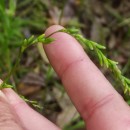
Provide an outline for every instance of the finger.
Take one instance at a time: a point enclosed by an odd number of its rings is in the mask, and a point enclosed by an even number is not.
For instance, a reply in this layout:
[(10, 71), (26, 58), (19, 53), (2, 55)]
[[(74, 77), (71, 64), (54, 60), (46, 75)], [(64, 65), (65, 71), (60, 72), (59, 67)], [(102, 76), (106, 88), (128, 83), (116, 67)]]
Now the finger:
[(3, 91), (6, 96), (8, 99), (11, 105), (15, 111), (19, 118), (26, 130), (44, 130), (42, 129), (49, 130), (58, 130), (60, 129), (48, 120), (38, 113), (36, 112), (25, 103), (12, 89), (4, 89)]
[[(3, 92), (1, 90), (0, 93), (0, 130), (24, 130), (24, 128), (22, 128), (22, 123), (21, 125), (18, 117), (17, 117), (16, 113), (13, 112), (13, 110), (9, 104), (8, 105), (7, 99)], [(1, 79), (0, 81), (0, 85), (2, 83)]]
[[(56, 40), (52, 43), (47, 45), (44, 45), (44, 48), (49, 59), (52, 65), (57, 73), (60, 77), (64, 85), (67, 92), (80, 113), (86, 122), (90, 130), (96, 129), (97, 130), (105, 130), (109, 128), (112, 128), (108, 130), (113, 130), (118, 129), (118, 130), (127, 125), (122, 121), (125, 120), (129, 120), (129, 116), (130, 112), (128, 107), (119, 94), (115, 91), (111, 85), (101, 73), (85, 53), (82, 48), (76, 40), (68, 34), (61, 32), (53, 33), (63, 28), (64, 27), (58, 26), (60, 25), (55, 25), (51, 27), (45, 32), (46, 36), (50, 35), (50, 34), (54, 33), (54, 34), (50, 36)], [(121, 128), (119, 129), (120, 123), (123, 123)]]

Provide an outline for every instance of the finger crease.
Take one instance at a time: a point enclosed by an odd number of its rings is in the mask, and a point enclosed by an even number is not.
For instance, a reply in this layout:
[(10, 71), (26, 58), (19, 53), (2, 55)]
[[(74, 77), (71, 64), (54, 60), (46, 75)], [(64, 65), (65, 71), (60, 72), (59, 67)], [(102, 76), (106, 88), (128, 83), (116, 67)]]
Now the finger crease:
[(60, 74), (61, 80), (62, 80), (64, 76), (68, 71), (70, 69), (73, 67), (74, 67), (74, 65), (78, 64), (85, 61), (85, 58), (80, 58), (77, 60), (73, 61), (65, 66), (64, 68), (63, 66), (63, 70), (62, 68), (60, 72), (61, 76)]
[(86, 119), (85, 120), (87, 121), (91, 119), (94, 114), (100, 109), (107, 105), (108, 104), (114, 100), (112, 99), (116, 99), (115, 98), (114, 94), (110, 94), (104, 97), (104, 98), (97, 102), (93, 105), (90, 107), (88, 109), (88, 106), (90, 105), (86, 104), (88, 105), (84, 108), (87, 108), (87, 109), (85, 109), (85, 111), (88, 110), (88, 114), (86, 118), (86, 113), (85, 116)]
[(28, 105), (23, 101), (22, 101), (12, 104), (14, 109), (17, 109), (17, 107), (21, 107), (23, 105)]

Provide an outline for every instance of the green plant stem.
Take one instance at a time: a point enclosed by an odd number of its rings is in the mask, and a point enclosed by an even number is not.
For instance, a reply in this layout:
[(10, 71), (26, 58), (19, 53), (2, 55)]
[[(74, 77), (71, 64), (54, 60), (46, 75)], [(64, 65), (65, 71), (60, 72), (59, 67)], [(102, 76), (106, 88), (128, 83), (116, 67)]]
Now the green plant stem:
[(75, 130), (83, 128), (85, 128), (85, 124), (84, 121), (80, 121), (76, 124), (71, 126), (64, 126), (66, 127), (62, 130)]
[[(9, 73), (5, 79), (1, 86), (3, 86), (3, 85), (7, 83), (5, 82), (9, 82), (8, 81), (12, 74), (13, 75), (14, 74), (20, 62), (22, 55), (23, 51), (22, 53), (21, 47), (19, 53), (19, 54), (17, 58), (16, 62), (14, 66)], [(16, 87), (14, 87), (15, 91), (17, 91)]]
[(130, 79), (129, 79), (124, 76), (123, 75), (121, 71), (118, 66), (118, 62), (116, 62), (110, 59), (105, 56), (102, 50), (104, 50), (107, 48), (95, 42), (87, 39), (83, 37), (83, 36), (79, 34), (79, 30), (75, 29), (71, 28), (73, 29), (62, 29), (53, 33), (48, 36), (49, 37), (58, 32), (64, 32), (69, 34), (79, 41), (80, 44), (81, 42), (81, 44), (86, 46), (89, 50), (94, 52), (94, 53), (97, 57), (101, 66), (104, 67), (108, 68), (114, 75), (114, 76), (116, 79), (117, 80), (122, 84), (124, 92), (125, 93), (129, 92), (130, 94)]
[(96, 55), (99, 60), (100, 65), (109, 69), (114, 75), (114, 76), (116, 79), (117, 80), (121, 83), (123, 87), (124, 93), (129, 92), (130, 92), (130, 79), (129, 79), (122, 75), (122, 73), (118, 66), (118, 62), (116, 62), (110, 59), (105, 56), (102, 50), (106, 49), (107, 48), (97, 43), (92, 41), (85, 38), (81, 35), (79, 34), (77, 29), (63, 29), (59, 31), (67, 33), (69, 34), (79, 41), (79, 43), (80, 43), (86, 46), (89, 50), (93, 51), (95, 55)]
[[(50, 38), (46, 38), (45, 35), (46, 34), (43, 34), (41, 35), (36, 38), (34, 38), (34, 36), (29, 37), (31, 38), (25, 39), (22, 43), (22, 45), (19, 52), (16, 62), (13, 67), (10, 71), (8, 75), (6, 77), (2, 84), (0, 85), (0, 89), (7, 88), (8, 87), (12, 87), (12, 86), (7, 84), (7, 82), (10, 78), (12, 74), (13, 75), (15, 72), (20, 62), (23, 52), (30, 46), (40, 42), (46, 44), (48, 44), (52, 42), (54, 40)], [(14, 89), (16, 90), (15, 86)]]
[[(20, 62), (23, 52), (30, 46), (40, 42), (46, 44), (52, 43), (51, 42), (55, 39), (50, 38), (46, 38), (45, 35), (46, 34), (43, 34), (41, 35), (36, 38), (34, 38), (34, 36), (29, 37), (31, 38), (26, 39), (22, 42), (22, 46), (21, 47), (17, 58), (15, 63), (13, 67), (3, 82), (0, 86), (0, 89), (7, 88), (14, 88), (15, 91), (17, 92), (17, 91), (16, 87), (12, 86), (13, 85), (8, 85), (7, 83), (10, 78), (15, 72)], [(38, 102), (36, 101), (31, 101), (22, 96), (21, 97), (22, 99), (28, 103), (30, 103), (35, 107), (41, 109), (43, 108), (38, 104)]]

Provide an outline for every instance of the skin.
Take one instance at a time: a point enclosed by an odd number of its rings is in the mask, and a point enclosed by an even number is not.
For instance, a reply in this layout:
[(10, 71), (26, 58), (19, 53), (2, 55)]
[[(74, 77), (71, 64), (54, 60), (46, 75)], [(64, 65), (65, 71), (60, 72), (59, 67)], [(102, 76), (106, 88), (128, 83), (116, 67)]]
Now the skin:
[[(56, 39), (52, 44), (45, 45), (44, 48), (47, 55), (51, 64), (61, 79), (66, 91), (70, 97), (72, 101), (84, 120), (86, 124), (88, 130), (130, 130), (130, 109), (128, 105), (124, 101), (120, 95), (114, 90), (112, 86), (97, 68), (87, 55), (79, 44), (74, 38), (67, 34), (62, 32), (58, 32), (50, 36)], [(42, 116), (29, 107), (13, 90), (9, 89), (5, 89), (0, 92), (0, 129), (5, 130), (44, 130), (42, 129), (49, 130), (60, 130), (59, 128)], [(46, 36), (47, 36), (63, 28), (58, 25), (53, 25), (45, 32)]]

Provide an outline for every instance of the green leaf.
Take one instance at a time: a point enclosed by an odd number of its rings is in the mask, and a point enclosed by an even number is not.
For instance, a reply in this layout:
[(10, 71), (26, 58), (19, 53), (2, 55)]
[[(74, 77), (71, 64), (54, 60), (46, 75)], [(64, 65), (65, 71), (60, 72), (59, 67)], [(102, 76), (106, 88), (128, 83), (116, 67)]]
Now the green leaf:
[(54, 40), (54, 38), (45, 38), (45, 42), (44, 40), (43, 44), (49, 44), (53, 42)]
[(45, 38), (45, 34), (40, 35), (38, 38), (37, 37), (38, 41)]
[(128, 90), (130, 93), (130, 80), (126, 78), (126, 77), (122, 75), (121, 71), (117, 65), (118, 65), (118, 62), (112, 60), (107, 58), (103, 53), (102, 50), (107, 48), (97, 43), (87, 39), (82, 36), (83, 35), (78, 34), (78, 31), (76, 30), (77, 31), (73, 30), (68, 30), (66, 31), (69, 35), (70, 34), (74, 37), (81, 43), (86, 46), (89, 50), (93, 50), (93, 52), (96, 52), (96, 56), (98, 57), (100, 65), (103, 66), (107, 67), (110, 71), (111, 70), (114, 75), (116, 79), (118, 79), (124, 87), (124, 92), (126, 93)]
[(12, 17), (13, 16), (15, 15), (16, 5), (16, 0), (9, 0), (9, 13)]
[(89, 45), (87, 46), (91, 49), (89, 50), (94, 50), (93, 43), (90, 41), (86, 39), (84, 40), (86, 45)]
[(127, 78), (123, 76), (126, 82), (130, 85), (130, 79)]
[(96, 49), (96, 50), (99, 60), (100, 65), (103, 66), (103, 61), (101, 53), (100, 55), (100, 50)]
[(106, 49), (106, 47), (97, 43), (94, 42), (92, 42), (96, 44), (94, 45), (96, 45), (98, 49)]
[(108, 59), (104, 56), (103, 55), (104, 59), (103, 57), (104, 61), (104, 65), (105, 64), (107, 68), (109, 68), (109, 64)]
[(127, 83), (125, 83), (124, 86), (124, 94), (126, 94), (128, 90), (128, 88), (129, 88)]
[(67, 33), (68, 32), (71, 34), (75, 34), (79, 33), (79, 30), (74, 28), (70, 28), (72, 29), (67, 29)]
[(0, 10), (3, 11), (5, 10), (5, 0), (0, 0)]
[(13, 86), (5, 83), (3, 83), (0, 85), (0, 89), (9, 88), (15, 88)]
[(21, 95), (20, 96), (25, 102), (29, 103), (36, 108), (40, 109), (44, 109), (43, 108), (39, 103), (38, 105), (38, 102), (33, 100), (33, 101), (28, 99)]
[(34, 36), (32, 35), (27, 41), (28, 46), (34, 43)]

